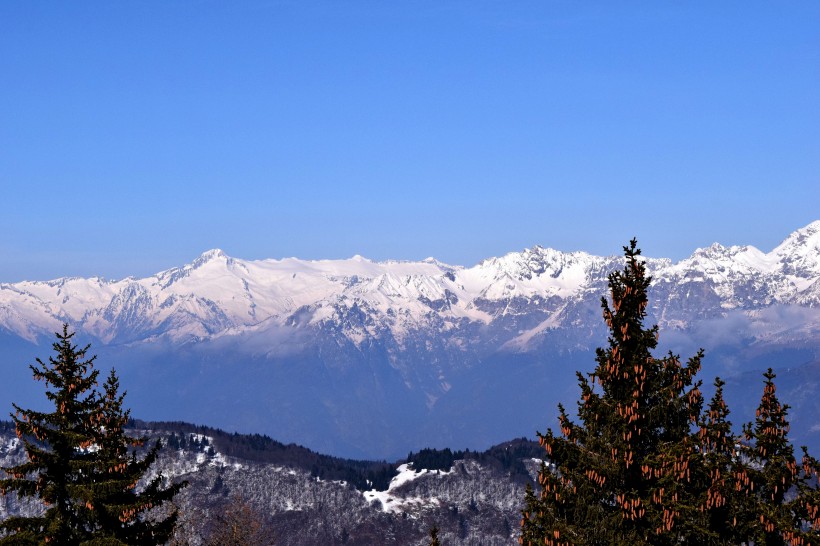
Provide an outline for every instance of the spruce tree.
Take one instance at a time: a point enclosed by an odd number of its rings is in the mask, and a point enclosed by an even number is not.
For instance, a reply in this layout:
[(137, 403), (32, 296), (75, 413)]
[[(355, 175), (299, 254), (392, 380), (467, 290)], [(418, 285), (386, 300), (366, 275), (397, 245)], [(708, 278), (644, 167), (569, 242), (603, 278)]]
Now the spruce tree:
[(185, 484), (184, 482), (164, 487), (162, 475), (156, 476), (138, 491), (137, 485), (157, 459), (161, 444), (159, 439), (141, 459), (135, 449), (145, 445), (147, 437), (131, 437), (126, 434), (125, 427), (129, 420), (130, 410), (125, 410), (123, 404), (125, 393), (119, 394), (119, 381), (113, 368), (104, 385), (98, 401), (96, 452), (95, 478), (93, 487), (94, 495), (91, 504), (95, 527), (93, 535), (96, 539), (114, 541), (118, 544), (140, 545), (165, 544), (173, 533), (177, 517), (176, 510), (165, 516), (150, 517), (147, 512), (172, 499)]
[(86, 359), (87, 346), (81, 349), (71, 343), (73, 335), (65, 324), (53, 347), (55, 353), (46, 364), (38, 358), (35, 365), (30, 366), (35, 379), (46, 383), (46, 396), (55, 408), (50, 412), (42, 412), (20, 408), (15, 403), (12, 418), (27, 455), (27, 462), (4, 470), (8, 477), (0, 481), (0, 488), (4, 494), (11, 491), (22, 497), (36, 497), (47, 507), (43, 515), (28, 517), (11, 517), (0, 524), (6, 535), (0, 542), (5, 544), (48, 543), (64, 545), (78, 544), (90, 538), (92, 515), (87, 504), (93, 497), (91, 478), (94, 474), (95, 454), (92, 448), (96, 439), (93, 423), (98, 408), (96, 394), (93, 390), (99, 372), (92, 369), (93, 357)]
[(0, 488), (4, 494), (14, 491), (18, 496), (38, 498), (46, 506), (43, 515), (28, 517), (11, 517), (0, 524), (3, 535), (0, 544), (118, 545), (131, 544), (158, 544), (166, 542), (173, 529), (177, 515), (154, 519), (146, 518), (146, 511), (173, 497), (182, 484), (163, 488), (161, 477), (155, 478), (137, 493), (138, 483), (156, 458), (160, 445), (156, 444), (142, 460), (127, 449), (143, 443), (144, 439), (131, 439), (123, 432), (129, 413), (123, 410), (123, 395), (118, 394), (119, 382), (113, 370), (101, 394), (95, 388), (99, 371), (93, 369), (94, 357), (86, 358), (89, 347), (79, 348), (72, 343), (73, 335), (66, 324), (53, 345), (55, 353), (46, 364), (39, 359), (30, 367), (35, 379), (45, 381), (47, 399), (55, 406), (52, 412), (39, 412), (14, 406), (16, 413), (12, 415), (18, 435), (26, 451), (27, 461), (17, 466), (3, 469), (8, 478), (0, 480)]
[(745, 441), (741, 448), (741, 459), (744, 464), (737, 469), (735, 478), (739, 489), (744, 493), (741, 514), (748, 527), (746, 541), (753, 541), (757, 545), (768, 546), (820, 544), (820, 493), (816, 488), (816, 479), (820, 474), (820, 464), (803, 448), (802, 460), (798, 462), (794, 455), (794, 449), (787, 439), (789, 428), (787, 417), (789, 407), (780, 403), (776, 395), (775, 375), (770, 367), (764, 375), (765, 380), (763, 393), (754, 422), (745, 425), (743, 431)]
[(738, 459), (735, 447), (738, 439), (732, 432), (732, 425), (728, 418), (729, 410), (723, 397), (724, 380), (715, 378), (715, 393), (703, 413), (700, 424), (699, 439), (699, 448), (703, 456), (703, 464), (700, 468), (701, 474), (700, 478), (707, 487), (702, 491), (699, 504), (702, 511), (704, 534), (704, 544), (719, 545), (736, 545), (741, 543), (747, 535), (748, 526), (744, 519), (738, 517), (743, 505), (743, 495), (737, 487), (735, 477), (743, 463)]
[(578, 372), (581, 397), (578, 406), (578, 424), (572, 421), (563, 407), (559, 405), (560, 436), (550, 431), (538, 435), (549, 463), (543, 464), (538, 479), (540, 492), (527, 491), (523, 513), (521, 543), (527, 545), (622, 545), (700, 543), (704, 531), (698, 523), (699, 508), (695, 491), (703, 486), (697, 482), (699, 458), (692, 428), (699, 418), (703, 400), (694, 377), (700, 368), (701, 352), (684, 364), (673, 354), (657, 359), (650, 352), (657, 347), (658, 327), (644, 328), (650, 281), (636, 241), (624, 248), (626, 260), (625, 268), (608, 276), (611, 304), (602, 297), (603, 316), (609, 330), (608, 347), (596, 350), (596, 369), (586, 377)]

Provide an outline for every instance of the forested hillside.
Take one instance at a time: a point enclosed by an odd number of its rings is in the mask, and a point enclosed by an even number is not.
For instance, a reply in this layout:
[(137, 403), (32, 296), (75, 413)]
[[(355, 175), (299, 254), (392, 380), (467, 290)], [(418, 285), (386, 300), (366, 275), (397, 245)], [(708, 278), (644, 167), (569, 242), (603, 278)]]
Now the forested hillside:
[[(151, 439), (161, 439), (165, 445), (150, 475), (162, 474), (174, 481), (188, 480), (189, 484), (175, 499), (180, 515), (175, 544), (203, 545), (216, 534), (227, 515), (235, 518), (238, 506), (246, 521), (258, 521), (278, 545), (381, 544), (426, 544), (430, 527), (437, 524), (443, 544), (488, 545), (515, 545), (525, 484), (531, 483), (538, 468), (537, 458), (543, 451), (536, 442), (522, 439), (507, 442), (481, 452), (424, 449), (396, 462), (350, 460), (319, 454), (294, 444), (286, 445), (262, 435), (245, 435), (179, 422), (151, 423), (133, 420), (129, 425), (131, 434), (148, 434)], [(11, 423), (0, 422), (0, 466), (19, 463), (25, 457)], [(14, 496), (0, 496), (0, 518), (19, 513), (31, 514), (42, 509), (34, 502), (18, 503)], [(391, 487), (391, 480), (399, 476), (399, 468), (406, 469)]]

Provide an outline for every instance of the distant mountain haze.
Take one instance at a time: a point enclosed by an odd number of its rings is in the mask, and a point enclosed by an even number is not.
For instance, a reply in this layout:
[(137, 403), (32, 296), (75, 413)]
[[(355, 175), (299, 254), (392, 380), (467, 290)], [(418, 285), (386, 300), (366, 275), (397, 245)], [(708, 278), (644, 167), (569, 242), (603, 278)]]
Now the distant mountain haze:
[[(606, 293), (607, 274), (624, 266), (621, 256), (600, 257), (581, 252), (566, 253), (538, 246), (466, 267), (445, 264), (435, 260), (374, 262), (359, 256), (346, 260), (241, 260), (212, 249), (189, 264), (140, 279), (67, 278), (0, 285), (0, 362), (6, 379), (0, 387), (0, 402), (32, 405), (40, 395), (26, 365), (36, 357), (48, 358), (52, 336), (64, 321), (78, 331), (79, 342), (91, 342), (101, 368), (117, 366), (135, 416), (147, 419), (178, 419), (245, 432), (259, 432), (341, 456), (394, 458), (423, 447), (479, 448), (555, 426), (556, 403), (576, 400), (575, 370), (592, 371), (594, 349), (607, 343), (599, 302)], [(820, 376), (820, 220), (792, 233), (768, 254), (751, 246), (710, 246), (677, 263), (667, 259), (646, 258), (653, 280), (647, 324), (659, 323), (662, 347), (689, 357), (701, 346), (707, 350), (701, 378), (707, 386), (718, 373), (729, 381), (727, 397), (736, 426), (750, 419), (763, 387), (759, 371), (771, 365), (780, 375), (783, 401), (792, 405), (793, 440), (820, 448), (820, 409), (815, 402)]]

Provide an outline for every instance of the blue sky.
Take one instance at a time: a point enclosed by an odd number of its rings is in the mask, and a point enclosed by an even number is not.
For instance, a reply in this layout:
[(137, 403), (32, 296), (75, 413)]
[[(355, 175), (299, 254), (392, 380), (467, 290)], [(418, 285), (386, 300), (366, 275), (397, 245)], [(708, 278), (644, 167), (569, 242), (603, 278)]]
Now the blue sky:
[(340, 258), (360, 254), (375, 259), (419, 259), (429, 256), (460, 265), (534, 245), (612, 255), (634, 235), (648, 255), (681, 258), (714, 241), (770, 249), (792, 231), (820, 217), (820, 4), (816, 2), (575, 2), (549, 1), (272, 2), (52, 2), (6, 1), (0, 7), (0, 282), (73, 275), (142, 276), (192, 260), (203, 251), (218, 246), (237, 258)]

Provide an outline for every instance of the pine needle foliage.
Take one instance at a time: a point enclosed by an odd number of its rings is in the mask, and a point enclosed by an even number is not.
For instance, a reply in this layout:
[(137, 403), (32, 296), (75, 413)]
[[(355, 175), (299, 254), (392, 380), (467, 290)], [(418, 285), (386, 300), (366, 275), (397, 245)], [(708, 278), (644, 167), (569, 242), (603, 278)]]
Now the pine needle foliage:
[(91, 368), (95, 357), (86, 358), (88, 346), (81, 349), (71, 343), (73, 335), (65, 324), (53, 347), (56, 356), (50, 357), (47, 364), (38, 358), (35, 365), (30, 366), (35, 380), (46, 382), (46, 396), (55, 408), (52, 412), (42, 412), (20, 408), (15, 404), (12, 416), (18, 438), (22, 441), (28, 460), (21, 465), (3, 469), (9, 477), (0, 481), (3, 494), (12, 491), (21, 497), (37, 497), (46, 507), (46, 511), (39, 517), (11, 517), (0, 524), (0, 528), (8, 534), (1, 542), (6, 544), (47, 543), (66, 545), (78, 544), (90, 537), (92, 515), (87, 503), (92, 500), (95, 453), (91, 448), (96, 438), (94, 424), (97, 413), (97, 398), (93, 389), (99, 372)]
[(138, 493), (137, 485), (156, 458), (160, 445), (156, 444), (142, 459), (128, 449), (141, 444), (145, 439), (131, 439), (123, 432), (130, 413), (123, 408), (123, 395), (118, 395), (119, 383), (113, 370), (101, 393), (96, 390), (99, 371), (92, 366), (96, 357), (87, 357), (89, 346), (80, 348), (72, 343), (73, 335), (65, 324), (53, 345), (54, 355), (45, 363), (39, 359), (30, 367), (36, 380), (45, 382), (47, 398), (53, 406), (53, 411), (43, 412), (21, 408), (15, 404), (12, 419), (27, 456), (26, 463), (3, 469), (7, 477), (0, 481), (0, 492), (39, 500), (46, 507), (42, 515), (27, 517), (11, 517), (0, 523), (0, 544), (117, 545), (166, 543), (176, 520), (175, 514), (156, 519), (146, 518), (146, 511), (172, 498), (183, 484), (163, 487), (161, 476), (151, 481)]
[(820, 544), (820, 493), (817, 489), (817, 479), (820, 474), (820, 465), (803, 446), (801, 461), (796, 460), (793, 447), (787, 439), (789, 429), (787, 405), (781, 404), (776, 395), (775, 375), (771, 367), (764, 375), (764, 389), (754, 422), (743, 426), (744, 441), (741, 447), (741, 458), (745, 464), (736, 470), (735, 480), (742, 504), (739, 511), (746, 525), (747, 542), (765, 546), (800, 546)]
[(182, 482), (165, 487), (162, 474), (154, 477), (138, 492), (136, 486), (147, 473), (156, 460), (162, 445), (158, 440), (141, 459), (135, 449), (145, 445), (147, 437), (129, 437), (124, 430), (131, 413), (123, 407), (125, 393), (119, 394), (119, 381), (115, 372), (112, 368), (100, 394), (96, 446), (96, 471), (93, 488), (95, 494), (91, 503), (95, 527), (93, 537), (113, 541), (119, 544), (164, 544), (171, 538), (177, 519), (177, 512), (173, 511), (165, 517), (152, 517), (149, 513), (153, 508), (171, 500), (186, 483)]
[(777, 400), (773, 370), (765, 372), (763, 394), (754, 422), (744, 425), (742, 438), (734, 435), (723, 393), (724, 381), (715, 379), (715, 393), (705, 408), (696, 375), (701, 368), (702, 350), (683, 365), (677, 355), (655, 358), (651, 353), (657, 346), (658, 327), (644, 328), (649, 282), (635, 239), (625, 250), (626, 268), (609, 276), (610, 302), (602, 298), (603, 317), (609, 329), (608, 347), (596, 351), (596, 368), (590, 375), (577, 374), (581, 392), (577, 425), (559, 404), (560, 436), (549, 430), (538, 437), (547, 454), (538, 477), (539, 492), (527, 487), (520, 543), (528, 546), (609, 545), (703, 545), (820, 546), (820, 463), (803, 448), (800, 462), (788, 440), (788, 407)]
[(522, 521), (521, 543), (525, 545), (619, 545), (702, 543), (703, 528), (695, 478), (698, 474), (696, 440), (693, 430), (700, 416), (703, 398), (694, 378), (701, 366), (701, 351), (683, 364), (675, 354), (656, 359), (651, 352), (657, 347), (658, 327), (644, 328), (650, 280), (634, 239), (624, 248), (626, 264), (623, 270), (612, 273), (608, 278), (611, 303), (602, 297), (603, 317), (609, 330), (608, 347), (596, 350), (596, 368), (590, 375), (577, 374), (582, 397), (578, 404), (578, 424), (572, 421), (563, 406), (559, 406), (560, 436), (548, 430), (546, 434), (537, 434), (550, 464), (543, 464), (538, 478), (539, 492), (527, 490)]
[(715, 393), (701, 416), (699, 435), (699, 448), (703, 458), (699, 479), (705, 487), (701, 492), (700, 506), (703, 508), (704, 544), (719, 545), (736, 545), (741, 543), (748, 534), (748, 526), (743, 518), (737, 519), (743, 505), (742, 495), (736, 487), (735, 476), (741, 472), (744, 463), (738, 458), (736, 447), (738, 440), (732, 431), (732, 425), (729, 419), (729, 409), (723, 397), (724, 381), (717, 377), (714, 382)]

